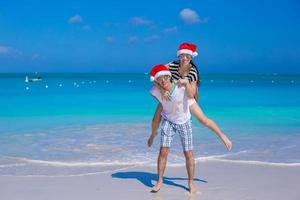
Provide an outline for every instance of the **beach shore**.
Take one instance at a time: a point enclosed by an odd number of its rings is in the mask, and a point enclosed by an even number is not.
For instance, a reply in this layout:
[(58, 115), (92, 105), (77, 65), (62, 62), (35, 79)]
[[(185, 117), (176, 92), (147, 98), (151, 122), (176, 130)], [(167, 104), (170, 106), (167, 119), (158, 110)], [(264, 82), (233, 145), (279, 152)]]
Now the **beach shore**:
[(165, 174), (165, 181), (164, 185), (158, 193), (154, 194), (150, 193), (151, 188), (156, 181), (156, 167), (141, 166), (110, 172), (95, 174), (70, 176), (66, 177), (34, 177), (0, 176), (0, 199), (11, 200), (19, 200), (24, 199), (37, 200), (84, 199), (123, 199), (140, 200), (153, 199), (157, 200), (172, 199), (176, 200), (189, 199), (204, 199), (215, 200), (219, 199), (238, 200), (268, 200), (266, 199), (279, 200), (285, 199), (294, 200), (300, 200), (300, 166), (290, 166), (266, 164), (243, 163), (216, 161), (201, 161), (196, 164), (195, 181), (197, 188), (197, 193), (191, 196), (187, 190), (186, 170), (184, 166), (178, 167), (167, 167)]

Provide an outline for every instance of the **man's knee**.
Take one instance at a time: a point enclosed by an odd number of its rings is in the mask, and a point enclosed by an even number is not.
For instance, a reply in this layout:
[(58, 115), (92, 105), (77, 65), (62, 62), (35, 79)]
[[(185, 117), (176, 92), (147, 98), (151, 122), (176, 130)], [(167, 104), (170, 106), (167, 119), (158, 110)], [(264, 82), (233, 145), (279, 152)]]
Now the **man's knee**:
[(167, 147), (161, 147), (160, 150), (160, 156), (164, 158), (166, 158), (167, 157), (169, 152), (169, 148)]
[(190, 149), (190, 151), (185, 151), (184, 154), (185, 155), (186, 159), (193, 159), (193, 153)]

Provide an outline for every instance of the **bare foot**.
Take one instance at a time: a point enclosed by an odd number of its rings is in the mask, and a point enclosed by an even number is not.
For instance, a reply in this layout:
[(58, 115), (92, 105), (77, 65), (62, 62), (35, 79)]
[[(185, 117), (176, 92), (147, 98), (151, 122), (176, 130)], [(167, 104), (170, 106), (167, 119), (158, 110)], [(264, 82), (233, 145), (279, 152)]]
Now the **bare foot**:
[(226, 138), (224, 143), (225, 143), (226, 146), (229, 151), (231, 150), (232, 146), (232, 142), (227, 138)]
[(157, 184), (152, 188), (151, 192), (154, 193), (158, 192), (162, 186), (162, 182), (157, 182)]
[(194, 183), (189, 183), (189, 190), (191, 194), (196, 193), (196, 191), (197, 191), (195, 186)]

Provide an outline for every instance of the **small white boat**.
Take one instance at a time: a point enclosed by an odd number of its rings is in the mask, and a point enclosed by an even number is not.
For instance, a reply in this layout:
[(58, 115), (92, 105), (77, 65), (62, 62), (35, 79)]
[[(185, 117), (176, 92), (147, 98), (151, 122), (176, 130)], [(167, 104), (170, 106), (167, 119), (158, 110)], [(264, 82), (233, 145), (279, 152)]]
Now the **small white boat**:
[(25, 82), (28, 83), (29, 82), (33, 82), (42, 81), (42, 78), (41, 77), (33, 78), (28, 78), (28, 76), (25, 77)]

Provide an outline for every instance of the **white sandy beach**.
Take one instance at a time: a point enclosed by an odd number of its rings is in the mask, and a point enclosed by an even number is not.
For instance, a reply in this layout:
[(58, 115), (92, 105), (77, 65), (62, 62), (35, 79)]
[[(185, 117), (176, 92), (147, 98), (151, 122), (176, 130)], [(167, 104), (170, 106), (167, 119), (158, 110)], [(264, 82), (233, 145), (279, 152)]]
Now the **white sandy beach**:
[(191, 196), (186, 189), (186, 174), (185, 167), (167, 167), (165, 175), (165, 183), (163, 187), (156, 195), (149, 192), (156, 179), (156, 171), (155, 167), (143, 167), (143, 166), (120, 170), (116, 172), (66, 177), (30, 177), (0, 176), (0, 200), (51, 200), (70, 199), (74, 200), (79, 199), (138, 199), (173, 200), (192, 199), (203, 199), (216, 200), (220, 199), (237, 200), (280, 200), (284, 199), (293, 200), (300, 200), (300, 166), (282, 166), (258, 164), (240, 163), (233, 163), (218, 161), (200, 161), (196, 167), (196, 179), (197, 193)]

